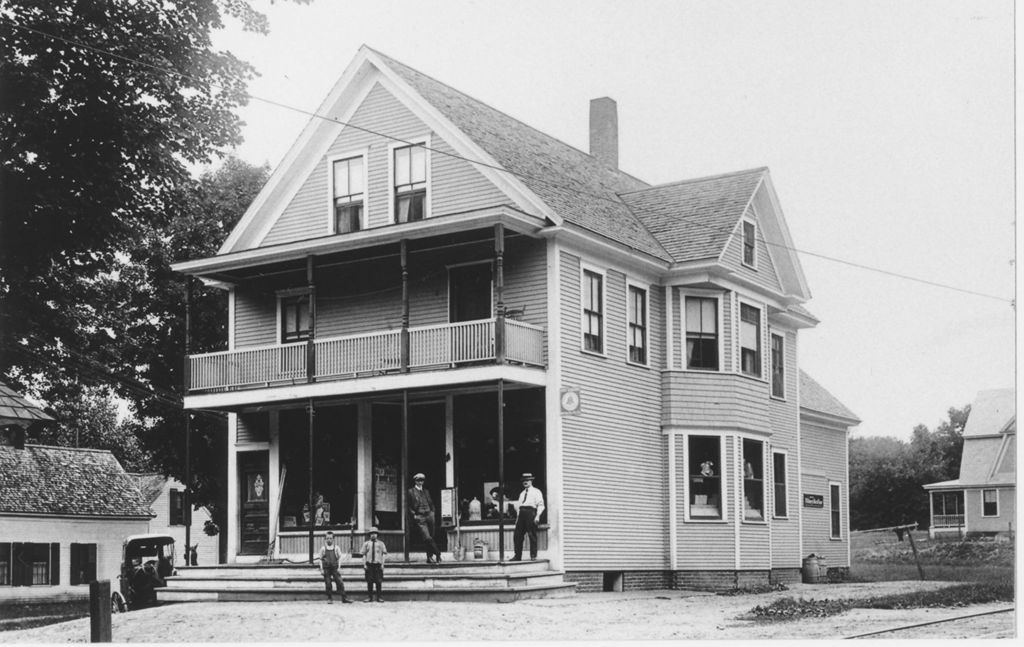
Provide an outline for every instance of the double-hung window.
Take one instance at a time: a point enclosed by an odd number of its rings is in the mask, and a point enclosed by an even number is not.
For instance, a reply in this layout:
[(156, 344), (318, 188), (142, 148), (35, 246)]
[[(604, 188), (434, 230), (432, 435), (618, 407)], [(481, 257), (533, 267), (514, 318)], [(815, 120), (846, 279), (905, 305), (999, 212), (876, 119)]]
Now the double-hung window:
[(311, 334), (310, 301), (308, 292), (294, 295), (280, 297), (281, 329), (281, 343), (289, 343), (307, 340)]
[(169, 525), (185, 525), (184, 504), (184, 493), (176, 489), (171, 489), (169, 493)]
[(584, 350), (600, 353), (604, 352), (603, 335), (604, 318), (603, 314), (604, 308), (604, 302), (603, 275), (597, 272), (589, 270), (584, 270), (582, 283), (583, 297), (583, 346)]
[(743, 470), (744, 468), (743, 484), (744, 508), (743, 516), (745, 520), (761, 521), (765, 519), (764, 512), (764, 492), (765, 488), (764, 477), (764, 442), (751, 439), (742, 439)]
[(358, 231), (362, 228), (363, 216), (365, 203), (364, 172), (364, 158), (359, 156), (336, 160), (332, 162), (332, 183), (334, 226), (335, 233), (346, 233)]
[(418, 144), (393, 149), (394, 205), (394, 217), (397, 224), (423, 220), (426, 214), (427, 170), (427, 152), (423, 145)]
[(82, 544), (72, 543), (70, 546), (70, 585), (88, 584), (96, 579), (97, 548), (97, 544)]
[(719, 370), (719, 361), (718, 302), (717, 298), (685, 296), (686, 353), (686, 368), (693, 370), (706, 370), (715, 371)]
[(841, 489), (839, 483), (829, 483), (830, 503), (830, 538), (839, 540), (842, 536), (841, 530), (842, 526), (840, 493)]
[(774, 512), (774, 516), (783, 518), (788, 516), (787, 481), (787, 454), (780, 452), (773, 452), (773, 473), (774, 489), (773, 494)]
[(771, 334), (771, 390), (772, 396), (779, 398), (785, 398), (785, 369), (784, 340), (783, 335)]
[(689, 518), (697, 520), (715, 520), (723, 518), (723, 463), (720, 437), (692, 435), (687, 438), (686, 448), (688, 475), (688, 504)]
[(990, 517), (999, 516), (998, 503), (998, 491), (995, 489), (986, 489), (982, 491), (983, 516)]
[(647, 298), (647, 290), (630, 284), (627, 291), (628, 295), (628, 327), (627, 336), (629, 361), (638, 364), (647, 364), (647, 358), (648, 317)]
[(60, 548), (58, 543), (0, 543), (0, 585), (25, 586), (48, 585), (58, 585), (60, 569)]
[(761, 314), (760, 309), (744, 303), (740, 303), (740, 331), (741, 369), (743, 374), (761, 378)]
[(743, 265), (756, 269), (756, 225), (753, 221), (743, 220)]

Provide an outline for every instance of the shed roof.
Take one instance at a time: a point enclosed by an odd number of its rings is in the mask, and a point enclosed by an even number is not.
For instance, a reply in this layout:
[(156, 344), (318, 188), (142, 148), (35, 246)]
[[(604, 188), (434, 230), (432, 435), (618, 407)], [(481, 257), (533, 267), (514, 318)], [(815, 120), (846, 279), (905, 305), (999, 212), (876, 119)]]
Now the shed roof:
[(22, 449), (0, 445), (0, 513), (20, 513), (68, 516), (99, 516), (148, 518), (152, 516), (137, 487), (114, 456), (107, 450), (84, 449), (35, 445), (28, 444)]
[(800, 374), (800, 407), (808, 410), (826, 414), (849, 420), (853, 424), (859, 423), (860, 419), (833, 395), (801, 369)]

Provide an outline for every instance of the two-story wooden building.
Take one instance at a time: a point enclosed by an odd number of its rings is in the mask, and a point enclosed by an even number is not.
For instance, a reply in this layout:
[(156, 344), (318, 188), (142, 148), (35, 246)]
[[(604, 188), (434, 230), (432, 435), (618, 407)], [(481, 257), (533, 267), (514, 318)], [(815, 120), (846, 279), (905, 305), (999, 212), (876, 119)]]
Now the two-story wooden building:
[[(797, 357), (798, 332), (819, 322), (801, 305), (811, 297), (768, 172), (763, 168), (652, 186), (618, 169), (615, 103), (601, 98), (591, 104), (591, 154), (579, 151), (372, 49), (363, 46), (216, 256), (177, 263), (174, 269), (223, 287), (229, 299), (229, 349), (191, 357), (186, 407), (229, 412), (229, 559), (244, 561), (273, 550), (276, 555), (306, 555), (312, 534), (333, 528), (358, 539), (373, 524), (398, 548), (404, 528), (403, 493), (414, 472), (424, 472), (440, 513), (461, 520), (463, 545), (483, 536), (496, 548), (496, 521), (465, 513), (473, 499), (487, 503), (491, 487), (504, 482), (506, 496), (516, 497), (520, 472), (531, 471), (547, 499), (540, 554), (585, 586), (716, 585), (741, 575), (795, 577), (813, 532), (838, 549), (846, 545), (846, 495), (846, 433), (857, 418), (834, 407), (803, 408)], [(805, 524), (825, 505), (838, 524)], [(801, 482), (819, 478), (810, 495), (806, 500)], [(451, 488), (456, 495), (450, 506), (438, 492)]]

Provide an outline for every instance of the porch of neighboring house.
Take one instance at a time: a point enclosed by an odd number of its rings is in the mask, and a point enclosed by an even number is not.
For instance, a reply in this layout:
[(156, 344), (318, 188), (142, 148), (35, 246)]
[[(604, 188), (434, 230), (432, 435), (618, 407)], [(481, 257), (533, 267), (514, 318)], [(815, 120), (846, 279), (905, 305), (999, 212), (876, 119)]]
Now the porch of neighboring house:
[(964, 490), (934, 490), (930, 492), (930, 517), (929, 534), (930, 538), (963, 538), (966, 534), (965, 495)]

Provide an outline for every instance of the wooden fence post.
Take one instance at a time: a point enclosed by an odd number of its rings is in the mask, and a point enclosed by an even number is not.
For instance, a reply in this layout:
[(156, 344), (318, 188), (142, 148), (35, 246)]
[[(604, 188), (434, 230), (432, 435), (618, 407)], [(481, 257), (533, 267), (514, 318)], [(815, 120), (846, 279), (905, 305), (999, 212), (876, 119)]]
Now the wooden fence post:
[(112, 642), (111, 627), (111, 584), (109, 580), (103, 580), (90, 582), (90, 642)]

